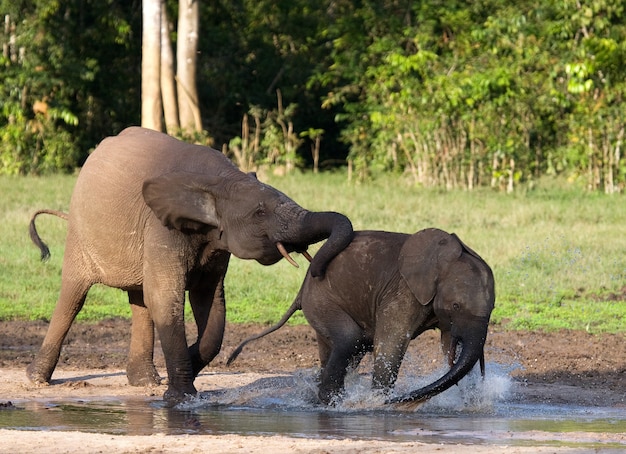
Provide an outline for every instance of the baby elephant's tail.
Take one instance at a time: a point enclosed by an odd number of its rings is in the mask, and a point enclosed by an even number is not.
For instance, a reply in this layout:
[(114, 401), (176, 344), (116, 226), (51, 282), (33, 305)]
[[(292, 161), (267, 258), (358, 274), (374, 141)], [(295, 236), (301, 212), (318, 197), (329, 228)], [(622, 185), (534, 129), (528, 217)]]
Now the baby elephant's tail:
[(48, 214), (56, 216), (66, 220), (68, 219), (68, 214), (58, 210), (42, 209), (35, 212), (32, 217), (29, 226), (29, 234), (31, 239), (36, 246), (40, 249), (41, 253), (41, 260), (44, 261), (50, 258), (50, 252), (48, 247), (41, 239), (36, 229), (35, 222), (36, 217), (41, 214)]
[(287, 311), (278, 322), (274, 325), (261, 332), (246, 339), (232, 352), (228, 359), (226, 364), (229, 365), (236, 359), (243, 349), (244, 346), (250, 342), (256, 340), (265, 336), (277, 330), (283, 326), (296, 311), (301, 309), (300, 296), (300, 292), (295, 300)]

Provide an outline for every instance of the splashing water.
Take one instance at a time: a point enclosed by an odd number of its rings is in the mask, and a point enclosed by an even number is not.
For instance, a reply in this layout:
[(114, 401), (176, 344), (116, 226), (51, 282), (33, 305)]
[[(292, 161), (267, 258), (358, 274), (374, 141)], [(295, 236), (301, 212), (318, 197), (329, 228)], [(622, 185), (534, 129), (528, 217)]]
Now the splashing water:
[[(456, 385), (425, 402), (417, 410), (434, 413), (450, 412), (479, 413), (489, 413), (497, 403), (501, 402), (507, 398), (512, 386), (512, 379), (501, 365), (488, 362), (486, 376), (482, 377), (476, 368), (465, 377)], [(447, 367), (443, 367), (426, 377), (414, 377), (410, 378), (396, 387), (398, 395), (402, 391), (408, 392), (433, 382), (447, 372)]]
[(224, 406), (245, 408), (272, 409), (313, 409), (317, 404), (317, 371), (313, 369), (302, 369), (290, 375), (280, 375), (259, 378), (252, 382), (242, 386), (226, 388), (219, 390), (200, 393), (198, 396), (178, 405), (177, 408), (184, 410), (191, 410), (208, 406)]
[[(371, 410), (382, 411), (398, 411), (395, 407), (384, 404), (388, 396), (371, 388), (372, 379), (371, 371), (364, 371), (360, 368), (349, 372), (346, 376), (344, 394), (328, 408), (317, 400), (317, 385), (318, 369), (310, 369), (300, 370), (291, 375), (283, 375), (260, 378), (246, 385), (201, 393), (199, 397), (179, 405), (179, 409), (190, 410), (210, 406), (222, 406), (265, 409), (282, 409), (317, 410), (321, 408), (337, 412), (345, 412)], [(512, 380), (506, 367), (493, 363), (488, 363), (486, 377), (482, 378), (476, 368), (456, 385), (418, 406), (415, 412), (438, 413), (479, 413), (488, 414), (496, 404), (506, 399), (512, 386)], [(401, 395), (429, 384), (445, 374), (447, 367), (443, 365), (436, 370), (426, 374), (407, 368), (399, 377), (392, 395)], [(407, 364), (415, 363), (408, 358)]]
[[(469, 413), (488, 413), (494, 406), (508, 397), (512, 386), (512, 380), (506, 368), (498, 364), (488, 363), (488, 371), (483, 379), (476, 368), (456, 385), (416, 407), (415, 411), (419, 412), (438, 413), (460, 412)], [(345, 394), (341, 402), (337, 405), (337, 410), (374, 409), (380, 409), (387, 406), (383, 403), (389, 397), (371, 389), (371, 374), (351, 372), (346, 378)], [(437, 370), (425, 375), (417, 373), (405, 373), (400, 376), (391, 395), (400, 396), (427, 385), (435, 381), (447, 372), (448, 366), (441, 366)]]

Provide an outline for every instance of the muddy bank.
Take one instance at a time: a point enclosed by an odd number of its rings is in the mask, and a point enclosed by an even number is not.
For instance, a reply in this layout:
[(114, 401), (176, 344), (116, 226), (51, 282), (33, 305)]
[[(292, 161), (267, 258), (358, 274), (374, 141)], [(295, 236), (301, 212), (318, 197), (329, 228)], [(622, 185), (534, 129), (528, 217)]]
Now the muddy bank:
[[(591, 334), (584, 332), (568, 331), (547, 333), (503, 330), (491, 327), (485, 349), (487, 361), (508, 367), (520, 390), (527, 389), (526, 398), (540, 401), (607, 406), (626, 405), (626, 334)], [(319, 366), (314, 330), (307, 326), (288, 326), (248, 346), (233, 365), (227, 367), (225, 363), (228, 356), (241, 340), (262, 330), (264, 326), (251, 325), (228, 325), (221, 353), (205, 371), (210, 372), (238, 372), (271, 373), (289, 372)], [(77, 323), (71, 329), (61, 355), (58, 370), (71, 370), (84, 369), (86, 364), (93, 370), (124, 369), (129, 341), (130, 321), (123, 319), (110, 319), (95, 324)], [(0, 369), (22, 369), (31, 361), (45, 334), (47, 322), (0, 322)], [(420, 361), (420, 367), (427, 371), (430, 364), (438, 364), (441, 357), (437, 334), (433, 331), (424, 334), (410, 344), (408, 357)], [(162, 353), (158, 345), (155, 352), (155, 361), (158, 368), (165, 368)], [(195, 327), (189, 323), (187, 329), (191, 340)]]

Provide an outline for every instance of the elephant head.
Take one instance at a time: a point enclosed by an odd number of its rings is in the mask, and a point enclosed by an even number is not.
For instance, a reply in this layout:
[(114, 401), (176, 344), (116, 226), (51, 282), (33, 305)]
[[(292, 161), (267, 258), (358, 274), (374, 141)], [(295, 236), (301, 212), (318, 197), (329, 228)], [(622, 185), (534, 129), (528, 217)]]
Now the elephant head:
[[(480, 361), (481, 371), (484, 375), (484, 347), (490, 315), (494, 307), (495, 299), (494, 279), (492, 271), (485, 261), (475, 252), (464, 244), (457, 236), (437, 229), (425, 229), (411, 236), (403, 245), (399, 258), (400, 272), (419, 303), (423, 305), (433, 304), (433, 310), (439, 322), (437, 326), (441, 329), (443, 349), (447, 352), (451, 369), (442, 377), (429, 385), (405, 395), (391, 400), (390, 402), (418, 402), (429, 398), (444, 391), (457, 383)], [(457, 356), (457, 347), (460, 343), (461, 349)]]
[[(226, 178), (222, 175), (210, 175), (181, 171), (176, 171), (147, 180), (143, 186), (143, 196), (146, 203), (165, 226), (189, 233), (216, 232), (217, 242), (225, 249), (242, 259), (253, 259), (264, 265), (272, 265), (284, 257), (291, 263), (297, 266), (288, 253), (293, 251), (303, 253), (311, 260), (311, 274), (315, 277), (322, 277), (330, 260), (349, 244), (353, 235), (352, 225), (346, 216), (333, 212), (313, 212), (306, 210), (278, 190), (262, 183), (252, 174), (233, 172)], [(306, 251), (309, 245), (329, 238), (312, 260)]]

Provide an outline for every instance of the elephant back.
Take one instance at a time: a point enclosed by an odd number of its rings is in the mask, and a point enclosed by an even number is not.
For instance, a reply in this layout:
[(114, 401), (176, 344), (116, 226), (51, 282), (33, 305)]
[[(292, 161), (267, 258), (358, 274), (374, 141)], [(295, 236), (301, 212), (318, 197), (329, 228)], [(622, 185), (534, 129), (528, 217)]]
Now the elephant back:
[[(142, 249), (145, 229), (161, 224), (143, 200), (142, 189), (145, 180), (180, 170), (206, 174), (244, 175), (221, 153), (210, 148), (183, 142), (159, 132), (137, 127), (124, 129), (119, 135), (104, 139), (86, 161), (78, 176), (70, 204), (68, 234), (74, 237), (73, 243), (82, 255), (102, 283), (115, 286), (136, 284), (141, 273), (141, 253), (129, 255), (136, 261), (123, 264), (124, 270), (115, 260), (121, 250), (132, 248)], [(109, 282), (107, 275), (101, 275), (104, 269), (108, 270), (107, 274), (129, 275), (127, 282)]]
[[(380, 283), (397, 282), (398, 276), (397, 257), (404, 242), (409, 238), (409, 234), (381, 231), (356, 231), (350, 244), (331, 261), (327, 269), (326, 276), (322, 282), (315, 282), (307, 286), (306, 281), (303, 287), (303, 292), (322, 291), (339, 305), (352, 301), (355, 294), (363, 295), (363, 299), (373, 305), (382, 298), (387, 290), (387, 286)], [(309, 273), (306, 280), (312, 279)], [(350, 281), (350, 286), (344, 283)]]

